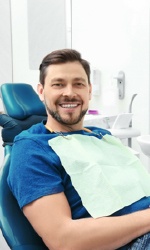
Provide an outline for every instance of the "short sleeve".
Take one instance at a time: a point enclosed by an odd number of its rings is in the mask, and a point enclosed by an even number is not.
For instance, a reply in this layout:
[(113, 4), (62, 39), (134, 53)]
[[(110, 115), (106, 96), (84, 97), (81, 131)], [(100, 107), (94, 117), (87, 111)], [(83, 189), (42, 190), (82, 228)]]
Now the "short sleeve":
[(64, 188), (62, 183), (61, 172), (59, 168), (60, 164), (58, 156), (54, 153), (50, 147), (44, 147), (42, 143), (36, 141), (31, 139), (22, 139), (24, 140), (19, 140), (14, 143), (12, 150), (11, 161), (9, 173), (8, 178), (8, 184), (11, 190), (18, 202), (20, 208), (43, 196), (63, 192)]

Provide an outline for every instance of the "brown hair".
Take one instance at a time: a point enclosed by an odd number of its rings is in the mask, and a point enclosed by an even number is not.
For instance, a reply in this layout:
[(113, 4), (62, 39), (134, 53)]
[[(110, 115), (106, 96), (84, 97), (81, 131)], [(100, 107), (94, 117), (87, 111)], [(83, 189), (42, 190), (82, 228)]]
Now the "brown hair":
[(48, 66), (54, 64), (59, 64), (64, 63), (77, 61), (80, 62), (86, 73), (88, 78), (88, 82), (90, 85), (90, 66), (88, 62), (86, 60), (82, 59), (81, 55), (78, 51), (71, 49), (63, 49), (61, 50), (57, 50), (52, 52), (43, 58), (42, 63), (41, 63), (39, 68), (40, 72), (40, 78), (39, 76), (40, 83), (44, 86), (45, 79), (47, 71)]

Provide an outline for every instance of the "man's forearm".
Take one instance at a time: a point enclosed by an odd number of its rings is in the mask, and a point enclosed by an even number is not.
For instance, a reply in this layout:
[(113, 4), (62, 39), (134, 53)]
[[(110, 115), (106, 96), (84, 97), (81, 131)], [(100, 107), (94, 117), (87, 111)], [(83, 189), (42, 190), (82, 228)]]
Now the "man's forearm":
[(107, 217), (96, 219), (91, 218), (87, 219), (74, 220), (66, 225), (66, 229), (63, 230), (62, 238), (57, 238), (59, 239), (58, 244), (54, 249), (69, 250), (77, 250), (75, 249), (82, 250), (111, 250), (116, 249), (128, 243), (134, 239), (150, 231), (150, 210), (144, 210), (146, 211), (137, 212), (132, 214), (119, 217)]
[(49, 249), (58, 250), (111, 250), (116, 249), (130, 242), (134, 239), (150, 231), (150, 209), (148, 209), (130, 214), (116, 217), (104, 217), (95, 219), (91, 218), (87, 218), (72, 220), (70, 207), (65, 197), (64, 193), (60, 193), (53, 195), (45, 196), (39, 199), (24, 207), (23, 211), (26, 216), (34, 228), (41, 237)]

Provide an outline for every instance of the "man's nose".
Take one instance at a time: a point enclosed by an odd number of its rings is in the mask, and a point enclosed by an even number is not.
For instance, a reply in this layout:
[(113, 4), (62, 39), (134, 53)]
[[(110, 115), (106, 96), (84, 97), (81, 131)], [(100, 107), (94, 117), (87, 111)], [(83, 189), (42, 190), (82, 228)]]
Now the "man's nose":
[(65, 87), (63, 92), (63, 96), (71, 96), (71, 97), (76, 95), (75, 91), (74, 90), (73, 86), (69, 86), (71, 85)]

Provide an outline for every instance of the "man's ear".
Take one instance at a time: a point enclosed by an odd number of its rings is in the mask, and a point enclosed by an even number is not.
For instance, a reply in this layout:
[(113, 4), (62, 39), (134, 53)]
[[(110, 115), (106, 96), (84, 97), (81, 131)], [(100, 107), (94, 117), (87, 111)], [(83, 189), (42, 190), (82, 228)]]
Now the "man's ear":
[(92, 96), (92, 84), (90, 82), (89, 87), (89, 100), (91, 100)]
[(44, 89), (42, 84), (40, 83), (38, 83), (37, 88), (37, 92), (41, 101), (43, 102), (44, 100)]

